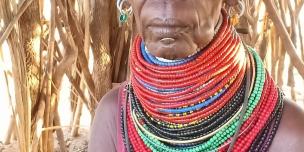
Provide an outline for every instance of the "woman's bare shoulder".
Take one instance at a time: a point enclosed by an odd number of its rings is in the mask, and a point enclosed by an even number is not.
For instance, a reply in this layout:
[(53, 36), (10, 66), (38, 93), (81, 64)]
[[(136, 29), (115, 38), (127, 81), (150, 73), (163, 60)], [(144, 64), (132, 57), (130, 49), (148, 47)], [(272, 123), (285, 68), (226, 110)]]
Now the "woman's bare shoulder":
[(101, 151), (114, 152), (116, 151), (117, 137), (117, 131), (118, 107), (118, 100), (119, 88), (122, 86), (117, 86), (104, 95), (100, 102), (99, 103), (95, 111), (95, 115), (90, 131), (89, 148), (89, 152), (96, 152)]
[(120, 86), (118, 86), (114, 88), (109, 91), (103, 96), (98, 105), (96, 109), (95, 114), (97, 115), (101, 113), (108, 112), (112, 115), (112, 113), (115, 112), (111, 110), (117, 109), (118, 103), (118, 98), (119, 90)]
[(289, 100), (285, 100), (284, 107), (284, 109), (282, 117), (281, 122), (276, 135), (274, 139), (273, 143), (270, 149), (270, 151), (279, 152), (284, 152), (288, 151), (293, 152), (302, 152), (304, 148), (304, 110), (299, 107), (295, 102)]
[[(98, 121), (102, 118), (114, 118), (116, 119), (118, 110), (118, 98), (119, 90), (120, 86), (117, 86), (106, 93), (102, 98), (98, 104), (98, 105), (95, 111), (95, 115), (94, 122), (100, 122)], [(110, 119), (112, 120), (114, 119)]]

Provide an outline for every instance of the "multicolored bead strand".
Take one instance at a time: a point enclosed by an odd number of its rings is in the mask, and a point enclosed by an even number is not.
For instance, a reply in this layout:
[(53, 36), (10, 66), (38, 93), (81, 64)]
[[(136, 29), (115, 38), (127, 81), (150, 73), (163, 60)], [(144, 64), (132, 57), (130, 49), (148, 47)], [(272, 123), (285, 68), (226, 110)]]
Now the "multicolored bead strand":
[[(273, 139), (281, 118), (283, 109), (283, 96), (268, 73), (265, 69), (262, 61), (256, 52), (252, 49), (246, 49), (239, 36), (229, 22), (226, 12), (222, 11), (223, 19), (213, 40), (204, 48), (193, 55), (186, 58), (172, 61), (162, 60), (150, 54), (144, 45), (142, 38), (138, 37), (135, 39), (133, 49), (131, 53), (131, 76), (130, 81), (122, 99), (126, 106), (121, 108), (121, 126), (124, 139), (128, 139), (130, 143), (129, 147), (130, 151), (141, 152), (151, 151), (156, 152), (202, 152), (217, 151), (226, 152), (231, 143), (231, 150), (236, 152), (249, 151), (267, 151)], [(249, 92), (248, 101), (248, 105), (244, 104), (245, 92)], [(242, 108), (245, 113), (241, 116)], [(123, 126), (128, 126), (125, 130)], [(239, 119), (243, 117), (243, 121)], [(248, 84), (249, 79), (251, 83)]]

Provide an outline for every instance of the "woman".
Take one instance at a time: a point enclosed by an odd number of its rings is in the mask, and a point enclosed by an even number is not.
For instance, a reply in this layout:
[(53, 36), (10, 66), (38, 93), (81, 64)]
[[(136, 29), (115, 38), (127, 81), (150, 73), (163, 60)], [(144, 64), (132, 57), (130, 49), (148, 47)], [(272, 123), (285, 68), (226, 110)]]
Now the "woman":
[[(243, 44), (239, 36), (229, 21), (230, 14), (222, 8), (226, 5), (232, 9), (239, 6), (243, 2), (236, 0), (127, 0), (131, 5), (136, 20), (139, 36), (135, 39), (130, 61), (131, 76), (130, 81), (111, 91), (103, 98), (96, 111), (96, 116), (92, 127), (89, 145), (89, 151), (119, 152), (132, 151), (198, 151), (258, 151), (293, 152), (304, 151), (304, 112), (291, 102), (285, 100), (283, 94), (276, 86), (269, 74), (264, 68), (261, 60), (255, 51)], [(122, 13), (121, 20), (126, 19), (125, 13), (130, 12), (120, 9)], [(122, 8), (124, 1), (120, 1), (118, 6)]]

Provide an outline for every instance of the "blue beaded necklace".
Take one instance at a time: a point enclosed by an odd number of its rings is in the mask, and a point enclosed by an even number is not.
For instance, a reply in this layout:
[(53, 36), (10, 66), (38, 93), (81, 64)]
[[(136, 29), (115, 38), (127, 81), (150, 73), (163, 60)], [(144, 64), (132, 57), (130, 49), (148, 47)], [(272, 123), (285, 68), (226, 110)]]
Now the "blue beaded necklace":
[(201, 52), (202, 51), (199, 51), (193, 55), (191, 55), (185, 58), (176, 60), (169, 60), (165, 59), (165, 60), (154, 56), (150, 53), (149, 52), (145, 46), (144, 42), (142, 40), (141, 45), (141, 53), (143, 57), (148, 63), (157, 65), (162, 66), (176, 66), (180, 65), (185, 64), (194, 60), (199, 56), (200, 56)]

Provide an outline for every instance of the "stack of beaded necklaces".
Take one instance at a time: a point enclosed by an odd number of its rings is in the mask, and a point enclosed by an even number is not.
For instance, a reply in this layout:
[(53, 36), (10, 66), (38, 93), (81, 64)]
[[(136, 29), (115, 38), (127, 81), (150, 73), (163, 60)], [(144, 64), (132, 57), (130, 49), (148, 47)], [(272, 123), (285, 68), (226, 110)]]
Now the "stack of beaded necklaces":
[[(159, 152), (193, 152), (216, 151), (227, 151), (235, 133), (237, 137), (232, 147), (232, 151), (240, 152), (245, 151), (267, 151), (272, 141), (277, 130), (282, 115), (283, 107), (283, 96), (263, 66), (263, 64), (256, 52), (248, 48), (246, 50), (234, 28), (230, 24), (227, 15), (223, 12), (223, 20), (215, 37), (205, 48), (195, 54), (184, 59), (169, 61), (161, 60), (152, 55), (146, 50), (143, 42), (140, 37), (136, 37), (131, 55), (131, 80), (122, 96), (121, 100), (125, 102), (121, 108), (121, 131), (125, 144), (126, 150), (140, 152), (151, 151)], [(248, 104), (244, 104), (245, 93), (247, 85), (249, 89), (248, 98)], [(250, 71), (250, 78), (245, 74)], [(249, 84), (246, 83), (246, 79), (250, 79)], [(241, 117), (241, 111), (245, 112)]]

